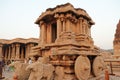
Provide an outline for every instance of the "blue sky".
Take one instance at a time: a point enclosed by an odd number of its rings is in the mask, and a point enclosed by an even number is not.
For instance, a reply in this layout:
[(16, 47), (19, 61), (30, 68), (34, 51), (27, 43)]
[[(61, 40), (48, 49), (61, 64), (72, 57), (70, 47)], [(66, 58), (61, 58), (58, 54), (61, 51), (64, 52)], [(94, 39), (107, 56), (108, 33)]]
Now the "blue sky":
[(94, 44), (101, 48), (105, 49), (109, 49), (113, 48), (113, 41), (116, 28), (116, 26), (120, 18), (120, 0), (0, 0), (0, 39), (7, 39), (22, 38), (32, 38), (30, 37), (38, 38), (39, 36), (39, 29), (38, 25), (34, 24), (35, 21), (41, 13), (45, 11), (48, 8), (52, 8), (60, 4), (64, 4), (68, 2), (72, 4), (73, 6), (77, 8), (81, 8), (87, 11), (87, 12), (93, 20), (95, 23), (94, 27), (93, 25), (91, 30), (93, 41), (94, 39)]

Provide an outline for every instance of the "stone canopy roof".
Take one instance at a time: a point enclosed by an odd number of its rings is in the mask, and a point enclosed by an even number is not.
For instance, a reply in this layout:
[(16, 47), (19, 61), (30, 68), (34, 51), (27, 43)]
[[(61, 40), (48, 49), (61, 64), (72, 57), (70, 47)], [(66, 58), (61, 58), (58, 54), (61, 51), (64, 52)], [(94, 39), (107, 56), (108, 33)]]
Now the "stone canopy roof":
[(4, 39), (0, 39), (0, 44), (6, 44), (19, 43), (24, 43), (25, 44), (30, 43), (34, 42), (32, 43), (38, 43), (38, 39), (36, 38), (31, 38), (27, 39), (21, 38), (17, 38), (10, 40)]
[(61, 13), (65, 13), (70, 12), (76, 16), (76, 18), (79, 18), (80, 16), (84, 17), (89, 20), (90, 23), (93, 24), (94, 24), (94, 23), (91, 18), (84, 9), (78, 8), (74, 8), (72, 4), (68, 3), (60, 5), (59, 5), (54, 8), (49, 8), (39, 16), (35, 23), (38, 24), (39, 24), (39, 22), (43, 20), (43, 21), (47, 20), (51, 18), (54, 18), (54, 15), (58, 13), (58, 14)]

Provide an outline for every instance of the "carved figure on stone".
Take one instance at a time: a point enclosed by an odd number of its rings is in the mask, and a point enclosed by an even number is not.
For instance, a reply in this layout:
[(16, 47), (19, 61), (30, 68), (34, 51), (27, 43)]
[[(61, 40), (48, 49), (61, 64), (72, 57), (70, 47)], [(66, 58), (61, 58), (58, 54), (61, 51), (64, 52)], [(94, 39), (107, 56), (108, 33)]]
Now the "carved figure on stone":
[(45, 58), (41, 58), (41, 57), (38, 59), (39, 60), (33, 63), (28, 66), (27, 66), (26, 70), (27, 70), (31, 71), (30, 76), (28, 80), (53, 80), (53, 78), (54, 66), (53, 66), (45, 61), (47, 61), (47, 59)]
[(14, 73), (17, 77), (18, 80), (28, 80), (30, 73), (30, 71), (26, 70), (26, 67), (30, 64), (24, 63), (22, 63), (17, 61), (13, 63), (8, 66), (13, 66), (15, 69), (15, 73)]

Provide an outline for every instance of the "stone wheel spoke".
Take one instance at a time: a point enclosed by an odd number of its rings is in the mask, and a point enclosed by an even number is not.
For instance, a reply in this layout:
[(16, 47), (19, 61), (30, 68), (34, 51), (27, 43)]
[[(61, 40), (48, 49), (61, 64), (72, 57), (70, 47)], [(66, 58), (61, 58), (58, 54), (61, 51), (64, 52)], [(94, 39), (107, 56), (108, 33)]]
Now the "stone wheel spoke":
[(87, 80), (89, 78), (90, 72), (90, 66), (91, 68), (90, 63), (90, 62), (88, 58), (89, 57), (84, 56), (80, 56), (76, 59), (75, 64), (75, 74), (79, 80)]
[(94, 60), (93, 63), (93, 67), (92, 65), (94, 75), (97, 76), (98, 76), (104, 73), (105, 65), (105, 64), (102, 57), (101, 56), (97, 56)]

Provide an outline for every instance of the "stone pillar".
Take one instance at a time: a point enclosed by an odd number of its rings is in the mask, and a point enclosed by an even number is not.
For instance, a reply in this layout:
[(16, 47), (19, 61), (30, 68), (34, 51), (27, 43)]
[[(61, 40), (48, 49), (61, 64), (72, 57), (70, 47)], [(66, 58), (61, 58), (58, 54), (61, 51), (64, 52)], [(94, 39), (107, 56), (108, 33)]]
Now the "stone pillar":
[[(39, 40), (38, 45), (42, 44), (41, 43), (41, 28), (39, 26)], [(39, 25), (40, 25), (40, 24), (39, 23)]]
[(11, 46), (9, 44), (9, 48), (8, 57), (9, 61), (11, 58)]
[(85, 34), (89, 35), (88, 34), (88, 26), (86, 24), (85, 29)]
[(91, 26), (92, 25), (88, 24), (88, 35), (91, 36)]
[(82, 31), (84, 35), (86, 33), (86, 29), (85, 31), (86, 27), (85, 21), (84, 23), (83, 21), (82, 30)]
[(29, 49), (29, 48), (28, 44), (26, 44), (25, 49), (25, 58), (29, 57), (28, 56), (29, 51), (28, 53)]
[(88, 34), (88, 23), (86, 19), (85, 21), (85, 34), (89, 35)]
[(71, 30), (70, 20), (69, 19), (73, 16), (71, 14), (67, 14), (66, 17), (67, 17), (66, 22), (66, 31), (70, 32)]
[(47, 31), (46, 33), (46, 27), (44, 22), (42, 21), (40, 22), (41, 30), (41, 35), (40, 40), (41, 38), (41, 44), (44, 44), (46, 41), (46, 35)]
[(7, 60), (8, 56), (8, 48), (6, 46), (5, 51), (5, 60)]
[(79, 30), (81, 35), (83, 32), (82, 26), (82, 22), (83, 18), (81, 16), (79, 19)]
[(61, 22), (59, 18), (57, 20), (57, 37), (58, 39), (61, 31)]
[(55, 16), (54, 16), (57, 20), (57, 38), (58, 40), (61, 30), (61, 22), (59, 14), (55, 14)]
[(52, 41), (51, 36), (51, 32), (50, 34), (51, 30), (51, 25), (49, 23), (47, 26), (47, 38), (46, 43), (51, 43), (51, 39)]
[(20, 44), (19, 43), (15, 45), (16, 47), (16, 59), (18, 60), (20, 57)]
[(12, 44), (12, 53), (11, 58), (14, 59), (15, 59), (15, 46), (16, 45)]
[[(77, 23), (76, 23), (73, 25), (72, 26), (73, 28), (74, 26), (73, 31), (78, 34), (80, 33), (80, 20), (78, 20)], [(75, 28), (75, 26), (76, 26), (76, 27)]]
[(2, 46), (4, 45), (0, 44), (0, 60), (2, 60), (3, 53), (2, 52)]
[(64, 32), (66, 31), (66, 22), (64, 14), (60, 14), (61, 26), (61, 31)]
[(22, 46), (21, 51), (21, 58), (23, 61), (24, 57), (24, 48)]
[(66, 30), (66, 23), (64, 19), (63, 21), (63, 32), (67, 31)]
[(69, 32), (71, 31), (70, 20), (68, 18), (66, 21), (66, 31)]

